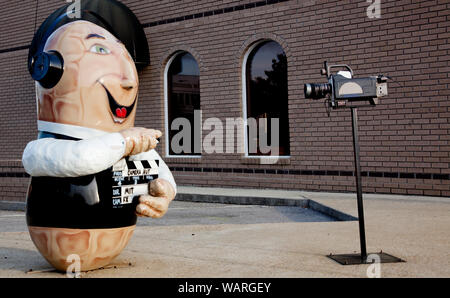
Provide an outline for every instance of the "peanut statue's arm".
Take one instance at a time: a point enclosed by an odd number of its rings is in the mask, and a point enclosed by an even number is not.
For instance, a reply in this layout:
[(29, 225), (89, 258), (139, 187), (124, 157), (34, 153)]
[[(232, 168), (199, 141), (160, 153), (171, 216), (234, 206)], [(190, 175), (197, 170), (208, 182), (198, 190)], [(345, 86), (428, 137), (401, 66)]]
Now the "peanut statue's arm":
[(22, 158), (22, 162), (26, 172), (32, 176), (67, 177), (77, 177), (89, 175), (97, 173), (107, 169), (112, 166), (122, 158), (127, 156), (134, 155), (154, 149), (157, 145), (157, 138), (161, 137), (161, 132), (157, 130), (133, 127), (124, 130), (119, 133), (108, 133), (101, 136), (86, 139), (78, 141), (47, 138), (40, 139), (30, 142), (25, 149)]
[(149, 184), (149, 193), (140, 197), (136, 212), (140, 216), (160, 218), (167, 212), (170, 202), (175, 198), (177, 187), (171, 171), (159, 155), (154, 149), (157, 144), (157, 138), (161, 136), (161, 132), (139, 128), (131, 128), (118, 133), (112, 133), (79, 141), (44, 138), (30, 142), (26, 147), (23, 154), (22, 162), (26, 172), (32, 176), (63, 177), (79, 177), (98, 173), (111, 167), (123, 157), (129, 156), (130, 160), (159, 160), (158, 178)]
[(120, 133), (111, 133), (102, 136), (84, 140), (77, 141), (48, 138), (38, 139), (27, 144), (22, 157), (22, 162), (26, 172), (32, 176), (67, 177), (76, 177), (94, 174), (102, 171), (112, 166), (124, 156), (126, 147), (126, 141)]

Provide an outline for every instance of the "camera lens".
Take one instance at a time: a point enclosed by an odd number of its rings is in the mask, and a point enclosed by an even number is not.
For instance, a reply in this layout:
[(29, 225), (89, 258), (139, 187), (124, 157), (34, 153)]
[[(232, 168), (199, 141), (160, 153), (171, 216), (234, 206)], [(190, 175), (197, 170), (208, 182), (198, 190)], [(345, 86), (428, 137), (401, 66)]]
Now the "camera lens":
[(331, 93), (331, 85), (327, 83), (321, 84), (316, 84), (312, 83), (310, 84), (305, 84), (304, 87), (305, 98), (316, 99), (320, 99), (325, 97), (326, 95)]

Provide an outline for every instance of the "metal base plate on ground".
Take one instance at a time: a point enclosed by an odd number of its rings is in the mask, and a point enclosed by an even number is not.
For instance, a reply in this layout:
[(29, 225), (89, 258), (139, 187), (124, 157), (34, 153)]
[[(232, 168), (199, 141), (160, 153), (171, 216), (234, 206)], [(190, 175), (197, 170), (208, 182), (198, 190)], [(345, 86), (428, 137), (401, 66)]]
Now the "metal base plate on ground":
[(333, 260), (342, 265), (358, 265), (362, 264), (385, 263), (392, 263), (405, 262), (405, 261), (397, 257), (381, 252), (377, 253), (372, 253), (367, 255), (371, 257), (364, 260), (361, 258), (361, 254), (345, 254), (335, 255), (331, 254), (327, 256), (329, 258)]

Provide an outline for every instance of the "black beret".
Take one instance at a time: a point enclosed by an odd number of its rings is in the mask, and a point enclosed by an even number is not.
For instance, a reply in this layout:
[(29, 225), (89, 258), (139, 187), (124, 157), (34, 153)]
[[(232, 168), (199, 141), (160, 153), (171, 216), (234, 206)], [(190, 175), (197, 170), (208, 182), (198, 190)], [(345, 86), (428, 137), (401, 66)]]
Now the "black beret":
[(71, 12), (70, 10), (74, 3), (70, 3), (58, 9), (49, 16), (38, 29), (34, 36), (29, 50), (28, 61), (30, 68), (32, 59), (38, 52), (42, 50), (49, 36), (60, 27), (72, 22), (82, 20), (88, 21), (106, 29), (123, 43), (132, 57), (137, 67), (142, 68), (150, 64), (149, 50), (146, 36), (142, 26), (135, 14), (124, 4), (115, 0), (80, 0), (81, 7), (80, 18), (75, 18), (75, 12)]

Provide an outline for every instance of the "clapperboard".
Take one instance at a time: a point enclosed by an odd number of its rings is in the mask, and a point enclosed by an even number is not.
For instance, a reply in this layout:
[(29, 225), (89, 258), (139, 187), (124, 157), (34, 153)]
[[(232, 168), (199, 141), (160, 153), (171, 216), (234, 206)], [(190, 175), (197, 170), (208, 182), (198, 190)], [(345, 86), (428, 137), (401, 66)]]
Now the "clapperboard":
[(113, 166), (112, 172), (113, 174), (113, 185), (112, 189), (113, 205), (114, 208), (119, 208), (124, 205), (132, 203), (135, 196), (148, 195), (148, 187), (150, 182), (158, 177), (159, 160), (147, 160), (131, 161), (127, 158), (121, 160)]

